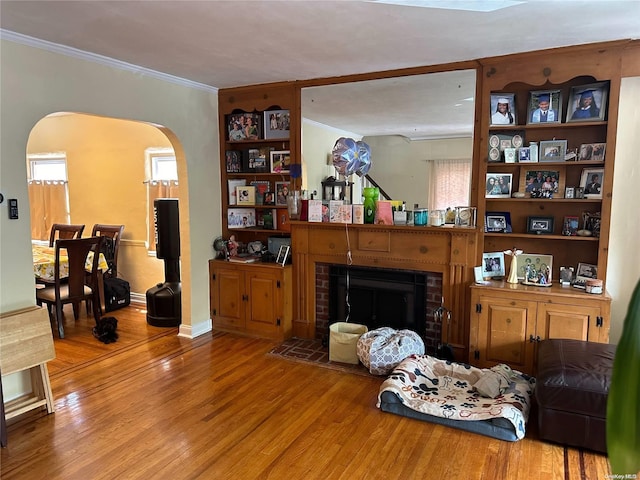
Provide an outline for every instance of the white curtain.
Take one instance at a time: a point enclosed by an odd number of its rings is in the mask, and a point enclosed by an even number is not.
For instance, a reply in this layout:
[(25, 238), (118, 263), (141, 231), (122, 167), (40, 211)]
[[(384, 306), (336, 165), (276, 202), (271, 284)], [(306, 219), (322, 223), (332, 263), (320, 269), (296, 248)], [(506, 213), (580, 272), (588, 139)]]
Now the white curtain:
[(458, 206), (470, 206), (471, 174), (471, 159), (448, 159), (446, 160), (427, 160), (428, 169), (429, 195), (429, 208), (432, 210), (444, 210)]
[(147, 209), (148, 213), (147, 218), (148, 239), (149, 251), (156, 251), (154, 216), (154, 200), (160, 198), (179, 198), (179, 188), (178, 181), (170, 180), (172, 181), (164, 180), (162, 181), (147, 181)]
[(31, 219), (31, 225), (32, 239), (37, 240), (49, 240), (52, 225), (57, 223), (64, 224), (70, 224), (70, 218), (68, 206), (67, 182), (63, 181), (39, 181), (33, 180), (28, 182), (28, 189)]

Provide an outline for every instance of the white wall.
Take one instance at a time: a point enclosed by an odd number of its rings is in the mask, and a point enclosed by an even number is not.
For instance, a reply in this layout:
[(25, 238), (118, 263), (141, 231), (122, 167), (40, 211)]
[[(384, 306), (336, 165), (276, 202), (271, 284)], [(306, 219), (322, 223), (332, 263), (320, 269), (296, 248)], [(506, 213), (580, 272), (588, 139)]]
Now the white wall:
[(616, 147), (614, 178), (607, 278), (607, 290), (613, 298), (610, 343), (618, 343), (622, 330), (623, 322), (633, 290), (640, 279), (640, 256), (638, 252), (640, 241), (640, 214), (637, 209), (638, 201), (638, 187), (640, 183), (640, 166), (638, 160), (638, 152), (640, 152), (640, 108), (640, 77), (623, 78), (621, 87)]
[[(153, 123), (164, 127), (164, 131), (174, 145), (179, 162), (179, 177), (185, 193), (180, 199), (181, 244), (182, 318), (181, 334), (193, 337), (210, 329), (207, 260), (212, 257), (212, 240), (221, 233), (219, 151), (217, 112), (218, 108), (217, 93), (213, 90), (183, 85), (151, 77), (143, 73), (130, 72), (2, 39), (0, 46), (0, 192), (7, 198), (18, 198), (21, 218), (9, 221), (6, 200), (0, 205), (0, 313), (35, 305), (35, 296), (30, 241), (30, 231), (25, 156), (28, 137), (35, 124), (47, 114), (62, 111), (80, 112)], [(10, 395), (12, 378), (4, 378), (5, 394)]]

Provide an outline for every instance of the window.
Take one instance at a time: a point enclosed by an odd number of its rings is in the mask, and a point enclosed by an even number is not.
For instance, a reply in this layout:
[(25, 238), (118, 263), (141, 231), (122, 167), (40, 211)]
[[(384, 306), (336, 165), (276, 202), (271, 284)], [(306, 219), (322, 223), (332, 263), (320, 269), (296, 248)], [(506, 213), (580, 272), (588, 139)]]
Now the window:
[(428, 162), (429, 166), (429, 204), (431, 209), (438, 210), (444, 210), (458, 206), (470, 206), (471, 168), (471, 159), (454, 159), (452, 160), (433, 160)]
[(31, 180), (42, 180), (63, 181), (67, 181), (66, 153), (52, 153), (50, 154), (36, 154), (28, 155), (29, 169), (29, 175)]
[(155, 255), (156, 241), (156, 236), (154, 218), (154, 200), (160, 198), (178, 198), (179, 194), (177, 168), (177, 164), (174, 150), (170, 148), (147, 148), (145, 152), (148, 176), (147, 185), (147, 240), (148, 250), (150, 255)]
[(71, 217), (69, 208), (68, 195), (66, 154), (62, 152), (34, 154), (27, 155), (28, 171), (29, 180), (28, 184), (29, 204), (31, 219), (31, 228), (32, 240), (48, 240), (51, 226), (56, 223), (71, 223)]
[(149, 148), (145, 152), (151, 167), (151, 175), (150, 180), (154, 180), (158, 181), (165, 180), (178, 180), (176, 157), (173, 149), (165, 148)]

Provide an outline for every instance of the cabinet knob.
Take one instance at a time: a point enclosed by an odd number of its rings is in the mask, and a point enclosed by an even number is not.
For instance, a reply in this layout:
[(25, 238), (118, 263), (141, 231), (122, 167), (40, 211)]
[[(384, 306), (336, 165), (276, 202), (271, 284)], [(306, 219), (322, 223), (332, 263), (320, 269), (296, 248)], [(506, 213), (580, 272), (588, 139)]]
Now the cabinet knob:
[(541, 340), (540, 336), (536, 336), (530, 335), (529, 342), (532, 343), (540, 342)]

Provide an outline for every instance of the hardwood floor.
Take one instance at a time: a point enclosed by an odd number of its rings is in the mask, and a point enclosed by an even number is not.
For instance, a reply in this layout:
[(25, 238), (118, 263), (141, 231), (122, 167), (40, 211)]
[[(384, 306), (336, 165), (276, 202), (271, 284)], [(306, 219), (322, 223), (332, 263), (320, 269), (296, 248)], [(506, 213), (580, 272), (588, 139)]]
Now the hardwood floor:
[(8, 447), (1, 450), (1, 479), (177, 479), (183, 479), (507, 479), (604, 479), (611, 473), (605, 456), (540, 442), (536, 437), (535, 416), (530, 419), (526, 439), (511, 443), (381, 412), (375, 405), (381, 378), (350, 374), (279, 358), (266, 354), (275, 346), (274, 342), (215, 332), (190, 340), (176, 336), (177, 330), (147, 326), (143, 312), (130, 307), (115, 312), (120, 338), (116, 343), (104, 345), (91, 336), (92, 321), (83, 317), (76, 322), (67, 314), (65, 340), (55, 340), (57, 357), (49, 366), (56, 411), (52, 416), (39, 412), (9, 426)]

